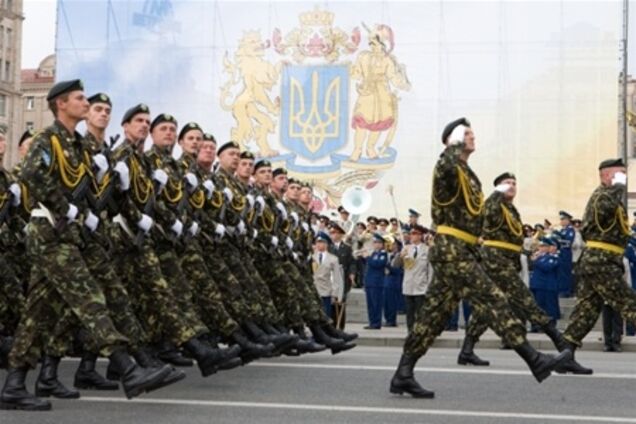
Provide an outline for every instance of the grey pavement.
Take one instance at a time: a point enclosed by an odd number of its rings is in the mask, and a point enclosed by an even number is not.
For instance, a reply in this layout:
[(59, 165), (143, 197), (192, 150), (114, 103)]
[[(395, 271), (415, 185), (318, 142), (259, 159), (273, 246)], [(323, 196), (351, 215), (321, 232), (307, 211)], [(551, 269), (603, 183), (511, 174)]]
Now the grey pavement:
[[(493, 362), (489, 368), (461, 367), (455, 364), (457, 349), (435, 348), (417, 364), (416, 375), (422, 385), (436, 391), (436, 400), (420, 400), (388, 393), (388, 384), (400, 354), (400, 348), (363, 346), (336, 356), (325, 353), (265, 360), (203, 379), (195, 368), (186, 369), (189, 378), (177, 384), (130, 401), (126, 400), (121, 392), (82, 392), (82, 399), (75, 401), (53, 400), (54, 411), (34, 413), (0, 411), (0, 424), (93, 423), (229, 423), (233, 424), (256, 423), (276, 424), (299, 423), (495, 423), (558, 423), (603, 422), (636, 423), (636, 353), (613, 354), (585, 351), (576, 354), (581, 362), (595, 369), (595, 375), (588, 377), (564, 376), (555, 375), (540, 385), (535, 382), (520, 359), (511, 351), (488, 350), (481, 353)], [(60, 368), (61, 380), (70, 384), (77, 360), (64, 360)], [(33, 371), (28, 384), (31, 389), (35, 375)], [(102, 361), (98, 366), (104, 372), (106, 363)]]

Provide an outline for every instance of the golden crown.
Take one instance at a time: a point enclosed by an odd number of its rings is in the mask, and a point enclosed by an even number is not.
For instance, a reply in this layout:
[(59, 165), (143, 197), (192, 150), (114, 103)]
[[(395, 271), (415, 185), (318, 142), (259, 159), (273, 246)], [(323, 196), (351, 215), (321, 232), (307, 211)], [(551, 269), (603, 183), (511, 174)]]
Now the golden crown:
[(334, 18), (334, 13), (326, 11), (320, 10), (317, 8), (312, 11), (304, 12), (300, 14), (299, 19), (302, 25), (313, 26), (319, 25), (326, 26), (332, 26)]

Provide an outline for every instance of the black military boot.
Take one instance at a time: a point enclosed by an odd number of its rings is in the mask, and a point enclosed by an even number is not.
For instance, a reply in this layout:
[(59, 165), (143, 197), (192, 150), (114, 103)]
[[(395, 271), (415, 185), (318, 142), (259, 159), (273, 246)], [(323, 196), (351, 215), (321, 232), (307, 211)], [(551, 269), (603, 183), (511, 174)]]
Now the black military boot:
[(34, 396), (27, 391), (25, 386), (25, 382), (27, 371), (27, 367), (15, 369), (9, 368), (7, 377), (4, 386), (0, 395), (0, 410), (24, 410), (28, 411), (51, 410), (51, 403), (47, 401)]
[(0, 369), (8, 368), (8, 357), (12, 347), (13, 343), (13, 337), (2, 337), (0, 340)]
[(89, 352), (85, 352), (82, 357), (81, 361), (75, 375), (74, 382), (74, 386), (79, 389), (86, 390), (96, 390), (103, 391), (118, 390), (119, 386), (117, 382), (108, 380), (101, 376), (95, 369), (97, 355)]
[(356, 347), (356, 344), (351, 342), (347, 342), (341, 339), (328, 336), (323, 330), (321, 326), (316, 324), (309, 327), (314, 337), (317, 342), (326, 345), (331, 350), (334, 355), (340, 352), (348, 350)]
[(176, 346), (171, 343), (167, 341), (162, 341), (158, 347), (158, 357), (162, 362), (171, 364), (175, 366), (184, 367), (191, 367), (194, 365), (192, 360), (183, 356)]
[(233, 351), (228, 350), (214, 349), (196, 338), (192, 338), (183, 344), (183, 347), (188, 350), (191, 355), (197, 360), (197, 364), (203, 377), (206, 377), (215, 373), (216, 373), (220, 365), (230, 361), (239, 362), (242, 360), (236, 357), (240, 351), (233, 350)]
[(262, 330), (259, 326), (254, 323), (250, 321), (245, 321), (244, 326), (249, 334), (260, 344), (266, 344), (270, 343), (274, 344), (275, 348), (276, 348), (272, 355), (278, 356), (281, 352), (281, 349), (286, 346), (288, 347), (289, 341), (290, 339), (284, 335), (271, 335)]
[(544, 354), (537, 351), (526, 341), (521, 345), (513, 349), (526, 361), (535, 378), (539, 383), (541, 382), (550, 376), (551, 372), (561, 365), (572, 359), (572, 352), (568, 349), (566, 349), (556, 356)]
[(40, 373), (36, 382), (35, 389), (35, 395), (38, 397), (47, 397), (51, 396), (62, 399), (76, 399), (80, 397), (80, 395), (78, 391), (66, 388), (58, 379), (57, 375), (57, 371), (59, 364), (61, 358), (45, 355), (42, 362)]
[(282, 332), (277, 329), (269, 323), (265, 323), (261, 325), (263, 329), (267, 334), (274, 336), (279, 337), (281, 341), (280, 346), (277, 346), (277, 349), (281, 352), (285, 352), (289, 350), (289, 349), (293, 349), (299, 340), (298, 336), (294, 334), (291, 334), (286, 330)]
[(337, 338), (343, 339), (346, 343), (354, 340), (359, 337), (357, 333), (348, 333), (333, 326), (331, 323), (326, 323), (322, 327), (326, 334), (332, 337)]
[(414, 378), (414, 367), (417, 360), (415, 357), (406, 354), (402, 354), (398, 367), (390, 383), (390, 393), (399, 394), (407, 393), (416, 398), (434, 398), (434, 392), (422, 388)]
[(140, 395), (141, 393), (151, 391), (159, 387), (165, 386), (164, 380), (170, 373), (172, 368), (166, 365), (160, 368), (145, 368), (135, 364), (126, 351), (122, 349), (115, 352), (109, 356), (112, 365), (113, 371), (119, 375), (127, 398), (130, 399)]
[(577, 346), (563, 339), (561, 343), (556, 348), (561, 352), (567, 350), (571, 352), (571, 359), (561, 363), (554, 369), (556, 373), (562, 374), (566, 374), (568, 373), (576, 375), (593, 375), (593, 369), (587, 368), (578, 363), (575, 359), (575, 351)]
[(236, 330), (230, 337), (231, 340), (241, 347), (241, 357), (244, 364), (261, 357), (270, 356), (275, 349), (274, 345), (270, 343), (264, 344), (255, 343), (251, 341), (240, 330)]
[[(242, 349), (239, 345), (232, 345), (225, 349), (220, 348), (216, 337), (208, 335), (205, 339), (207, 340), (207, 344), (211, 347), (216, 350), (220, 350), (229, 358), (226, 362), (222, 362), (219, 366), (219, 370), (229, 370), (237, 367), (243, 365), (240, 355), (241, 355)], [(239, 359), (238, 361), (235, 359)]]
[(297, 351), (301, 354), (306, 353), (315, 353), (323, 351), (327, 349), (327, 345), (320, 344), (311, 338), (308, 337), (305, 331), (304, 327), (298, 327), (293, 330), (299, 337), (299, 341), (296, 347)]
[(488, 360), (483, 360), (477, 356), (474, 352), (474, 348), (476, 341), (474, 337), (466, 335), (464, 339), (463, 345), (459, 355), (457, 361), (459, 365), (489, 366), (490, 364)]

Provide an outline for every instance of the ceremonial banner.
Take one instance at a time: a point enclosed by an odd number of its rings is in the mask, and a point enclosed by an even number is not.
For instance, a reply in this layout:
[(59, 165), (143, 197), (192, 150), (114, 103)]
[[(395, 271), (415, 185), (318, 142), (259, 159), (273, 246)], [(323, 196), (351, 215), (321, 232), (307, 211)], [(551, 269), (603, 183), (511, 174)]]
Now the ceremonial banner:
[(519, 186), (518, 206), (526, 221), (533, 223), (548, 218), (554, 221), (562, 208), (580, 217), (587, 197), (598, 182), (597, 165), (600, 160), (617, 154), (618, 89), (621, 4), (617, 2), (316, 2), (154, 0), (102, 1), (60, 0), (58, 4), (57, 79), (82, 77), (89, 93), (105, 91), (114, 99), (114, 117), (109, 133), (122, 132), (118, 125), (123, 111), (140, 101), (149, 104), (153, 116), (164, 111), (177, 117), (180, 124), (195, 120), (222, 143), (231, 140), (316, 186), (316, 207), (325, 210), (338, 206), (342, 192), (352, 185), (369, 187), (374, 199), (370, 214), (388, 216), (393, 214), (385, 187), (392, 184), (403, 220), (409, 207), (421, 211), (428, 225), (432, 169), (443, 148), (439, 135), (447, 122), (463, 115), (470, 120), (477, 137), (477, 149), (470, 162), (490, 195), (493, 178), (505, 170), (517, 174)]

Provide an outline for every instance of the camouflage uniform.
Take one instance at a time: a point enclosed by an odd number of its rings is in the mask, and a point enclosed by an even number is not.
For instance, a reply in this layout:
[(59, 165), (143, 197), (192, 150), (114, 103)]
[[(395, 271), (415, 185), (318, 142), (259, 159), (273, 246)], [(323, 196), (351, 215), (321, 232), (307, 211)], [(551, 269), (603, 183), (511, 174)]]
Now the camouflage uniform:
[[(482, 236), (484, 241), (481, 253), (482, 258), (481, 265), (492, 280), (505, 294), (510, 305), (518, 318), (524, 322), (529, 321), (541, 328), (549, 324), (550, 319), (536, 303), (533, 296), (519, 276), (521, 268), (520, 255), (524, 237), (520, 215), (513, 204), (505, 200), (504, 194), (496, 191), (485, 202), (484, 222)], [(473, 314), (465, 333), (477, 340), (485, 332), (489, 325), (487, 317)]]
[[(123, 144), (113, 151), (111, 163), (124, 162), (130, 170), (131, 188), (124, 192), (117, 191), (114, 195), (115, 203), (120, 206), (120, 213), (117, 217), (118, 224), (112, 228), (112, 238), (115, 249), (113, 256), (115, 266), (126, 281), (126, 285), (132, 298), (136, 314), (148, 336), (148, 341), (157, 342), (165, 335), (173, 344), (180, 345), (194, 337), (197, 333), (177, 306), (172, 289), (163, 275), (152, 237), (148, 236), (138, 237), (139, 231), (135, 225), (141, 218), (146, 206), (149, 201), (152, 209), (161, 209), (165, 207), (160, 199), (156, 199), (152, 183), (148, 177), (148, 170), (143, 157), (137, 152), (127, 139)], [(153, 227), (151, 234), (162, 231)]]
[[(81, 178), (88, 178), (84, 154), (80, 134), (70, 134), (58, 121), (35, 136), (21, 175), (34, 200), (39, 203), (39, 212), (44, 216), (47, 208), (50, 219), (33, 214), (29, 224), (27, 246), (30, 256), (38, 258), (39, 269), (31, 274), (29, 291), (25, 311), (17, 330), (15, 343), (9, 358), (11, 368), (20, 368), (26, 365), (35, 367), (41, 352), (41, 335), (50, 331), (64, 312), (69, 309), (73, 312), (99, 348), (101, 355), (108, 356), (125, 346), (128, 340), (118, 332), (109, 316), (104, 295), (88, 269), (81, 251), (85, 246), (80, 235), (79, 221), (67, 222), (66, 215), (69, 209), (72, 190), (82, 183)], [(76, 199), (78, 211), (84, 210), (85, 206), (83, 199)]]
[(626, 189), (625, 185), (618, 184), (611, 186), (599, 186), (593, 193), (587, 204), (583, 218), (582, 233), (586, 246), (577, 264), (576, 273), (579, 283), (576, 303), (567, 328), (564, 333), (564, 338), (580, 348), (582, 339), (589, 333), (595, 324), (604, 303), (608, 304), (628, 322), (636, 323), (636, 293), (624, 282), (623, 257), (622, 252), (630, 237), (630, 229), (622, 202)]
[(432, 212), (433, 221), (437, 228), (437, 233), (434, 246), (430, 249), (430, 259), (435, 272), (435, 278), (429, 287), (417, 321), (405, 342), (404, 354), (417, 358), (424, 355), (435, 339), (443, 330), (446, 323), (462, 298), (466, 298), (472, 304), (475, 311), (486, 318), (489, 324), (504, 341), (513, 348), (522, 345), (525, 341), (525, 329), (521, 322), (515, 317), (502, 291), (497, 288), (480, 264), (475, 235), (481, 233), (483, 218), (483, 196), (479, 179), (465, 162), (459, 159), (464, 145), (455, 145), (447, 148), (438, 161), (434, 170)]

